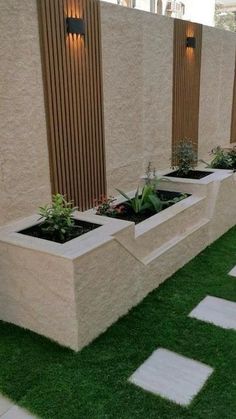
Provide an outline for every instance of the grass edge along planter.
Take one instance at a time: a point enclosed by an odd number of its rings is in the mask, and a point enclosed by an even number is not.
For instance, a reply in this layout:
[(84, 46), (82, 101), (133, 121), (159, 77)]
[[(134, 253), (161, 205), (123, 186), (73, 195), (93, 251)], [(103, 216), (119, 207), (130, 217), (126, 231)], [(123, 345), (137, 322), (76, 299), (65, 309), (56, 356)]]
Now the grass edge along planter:
[(212, 170), (212, 174), (200, 180), (193, 180), (174, 178), (162, 181), (159, 187), (191, 194), (191, 196), (135, 226), (134, 223), (95, 215), (91, 210), (84, 213), (76, 212), (75, 218), (102, 225), (98, 228), (64, 244), (47, 241), (17, 233), (38, 221), (38, 215), (34, 215), (0, 228), (0, 319), (34, 331), (75, 350), (79, 350), (89, 343), (119, 318), (140, 302), (146, 295), (211, 243), (235, 224), (236, 212), (235, 173), (222, 170)]

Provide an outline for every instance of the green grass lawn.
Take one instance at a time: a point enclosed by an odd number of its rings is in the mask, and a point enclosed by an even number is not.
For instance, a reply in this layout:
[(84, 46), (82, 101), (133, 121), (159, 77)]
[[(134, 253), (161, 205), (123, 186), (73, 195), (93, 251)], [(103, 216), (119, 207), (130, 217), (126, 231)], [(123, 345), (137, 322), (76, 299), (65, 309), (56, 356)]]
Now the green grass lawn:
[[(128, 419), (172, 419), (176, 418), (227, 419), (236, 418), (236, 332), (224, 329), (187, 317), (188, 313), (207, 295), (215, 296), (236, 301), (236, 278), (229, 277), (228, 273), (236, 263), (236, 228), (232, 228), (229, 232), (180, 270), (155, 291), (150, 294), (145, 300), (84, 350), (76, 354), (34, 334), (4, 323), (0, 323), (0, 390), (20, 404), (43, 418), (70, 419), (103, 419), (107, 418)], [(188, 408), (184, 408), (142, 390), (127, 382), (128, 378), (145, 359), (158, 347), (163, 347), (202, 362), (214, 368), (214, 372), (203, 389)]]

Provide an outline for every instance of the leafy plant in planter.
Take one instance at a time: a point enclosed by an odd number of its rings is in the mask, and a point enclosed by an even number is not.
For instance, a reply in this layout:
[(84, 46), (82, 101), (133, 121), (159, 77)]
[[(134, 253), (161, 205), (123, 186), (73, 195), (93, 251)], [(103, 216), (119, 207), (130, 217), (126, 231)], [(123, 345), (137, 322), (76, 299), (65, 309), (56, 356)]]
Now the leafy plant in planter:
[(131, 198), (124, 192), (119, 189), (116, 190), (127, 200), (124, 203), (120, 204), (113, 203), (116, 201), (114, 198), (110, 197), (109, 198), (103, 197), (98, 201), (98, 205), (95, 207), (97, 215), (103, 215), (111, 217), (118, 217), (124, 215), (127, 211), (137, 215), (141, 213), (147, 212), (154, 213), (159, 212), (163, 207), (163, 203), (157, 195), (156, 190), (156, 182), (146, 184), (140, 192), (139, 185), (136, 191), (135, 196)]
[(138, 186), (134, 196), (131, 197), (119, 189), (116, 190), (126, 199), (123, 203), (119, 204), (115, 203), (116, 200), (112, 197), (109, 198), (103, 197), (98, 201), (98, 205), (95, 207), (97, 215), (102, 215), (119, 218), (138, 223), (168, 207), (180, 201), (189, 195), (179, 193), (160, 190), (157, 189), (160, 179), (157, 178), (155, 169), (153, 170), (150, 163), (149, 163), (146, 174), (145, 184), (142, 189)]
[(162, 178), (158, 178), (156, 174), (156, 169), (152, 167), (151, 161), (149, 162), (145, 173), (145, 184), (142, 189), (138, 186), (136, 190), (135, 195), (131, 197), (120, 189), (116, 189), (126, 200), (120, 204), (115, 202), (117, 200), (112, 197), (103, 197), (98, 201), (98, 205), (95, 207), (97, 215), (102, 215), (124, 219), (130, 221), (134, 221), (136, 224), (172, 205), (188, 197), (188, 195), (179, 193), (162, 190), (158, 190), (158, 185)]
[[(211, 151), (211, 156), (212, 154), (213, 158), (211, 162), (208, 166), (208, 167), (222, 169), (232, 169), (233, 167), (233, 163), (235, 162), (236, 164), (236, 152), (234, 151), (231, 156), (231, 152), (227, 150), (226, 150), (219, 146), (218, 146)], [(235, 154), (234, 158), (233, 159), (233, 155)]]
[(157, 192), (158, 183), (160, 182), (161, 178), (158, 178), (156, 174), (156, 169), (152, 167), (152, 163), (150, 161), (145, 172), (145, 184), (140, 193), (140, 188), (138, 186), (134, 197), (131, 198), (125, 193), (119, 189), (116, 190), (127, 200), (125, 203), (135, 214), (139, 214), (146, 211), (157, 213), (163, 209), (164, 202), (158, 197)]
[(118, 189), (117, 190), (127, 201), (126, 200), (126, 205), (130, 207), (135, 214), (138, 214), (145, 211), (158, 212), (162, 209), (163, 205), (163, 203), (156, 193), (156, 182), (154, 183), (145, 184), (140, 193), (140, 187), (138, 186), (134, 197), (130, 198), (127, 194), (122, 191)]
[(156, 178), (152, 178), (154, 179), (150, 182), (148, 181), (144, 186), (140, 193), (139, 186), (137, 189), (134, 197), (130, 198), (127, 194), (122, 191), (118, 189), (116, 190), (128, 201), (125, 201), (124, 205), (129, 207), (134, 214), (138, 215), (146, 212), (154, 214), (159, 212), (164, 209), (184, 199), (189, 195), (185, 194), (181, 194), (170, 199), (164, 199), (164, 193), (171, 194), (167, 191), (158, 191), (157, 188), (160, 179)]
[(52, 196), (52, 204), (44, 206), (39, 208), (39, 214), (43, 220), (39, 225), (42, 232), (46, 236), (50, 237), (51, 240), (56, 241), (63, 242), (68, 240), (75, 234), (75, 230), (82, 229), (80, 226), (75, 226), (75, 221), (73, 217), (73, 213), (77, 208), (73, 207), (71, 202), (67, 202), (64, 196), (60, 194), (57, 194)]
[(236, 147), (233, 147), (229, 152), (229, 156), (231, 157), (232, 161), (232, 167), (235, 171), (236, 169)]
[(179, 176), (183, 175), (187, 176), (190, 171), (190, 170), (194, 169), (198, 161), (197, 154), (194, 149), (194, 144), (191, 139), (184, 138), (177, 146), (176, 149), (173, 154), (174, 159), (178, 163), (173, 167), (178, 170), (177, 171)]
[(108, 197), (104, 195), (98, 200), (95, 200), (95, 206), (96, 214), (99, 215), (103, 215), (108, 216), (115, 217), (117, 213), (116, 206), (112, 204), (117, 200), (113, 197)]

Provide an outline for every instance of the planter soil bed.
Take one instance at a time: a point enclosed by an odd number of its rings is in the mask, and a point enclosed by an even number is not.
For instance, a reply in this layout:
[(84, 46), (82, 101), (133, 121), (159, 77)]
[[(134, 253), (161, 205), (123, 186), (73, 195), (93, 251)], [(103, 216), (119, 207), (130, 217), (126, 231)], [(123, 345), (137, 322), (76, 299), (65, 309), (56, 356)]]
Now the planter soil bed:
[(189, 179), (196, 179), (198, 180), (203, 178), (207, 176), (212, 174), (214, 172), (206, 171), (195, 170), (191, 170), (186, 174), (180, 173), (177, 171), (172, 172), (165, 175), (167, 177), (173, 177)]
[[(147, 210), (138, 214), (135, 214), (126, 202), (124, 202), (118, 205), (117, 204), (117, 208), (122, 207), (120, 206), (125, 207), (124, 212), (121, 213), (115, 216), (110, 216), (110, 217), (127, 221), (131, 221), (137, 224), (148, 219), (148, 218), (157, 214), (157, 212), (153, 211)], [(175, 204), (174, 202), (172, 203), (168, 203), (169, 200), (173, 200), (174, 198), (178, 198), (182, 196), (183, 194), (179, 192), (160, 190), (157, 191), (157, 196), (163, 201), (166, 201), (166, 203), (164, 202), (163, 207), (159, 212)], [(186, 197), (187, 197), (191, 195), (185, 193)]]
[[(62, 244), (63, 244), (82, 235), (91, 231), (99, 227), (100, 227), (100, 225), (80, 220), (75, 220), (75, 227), (72, 232), (65, 240), (61, 240), (53, 238), (52, 235), (47, 233), (48, 232), (43, 231), (40, 224), (37, 224), (21, 231), (18, 232), (25, 235), (56, 242)], [(45, 224), (44, 227), (46, 227)]]

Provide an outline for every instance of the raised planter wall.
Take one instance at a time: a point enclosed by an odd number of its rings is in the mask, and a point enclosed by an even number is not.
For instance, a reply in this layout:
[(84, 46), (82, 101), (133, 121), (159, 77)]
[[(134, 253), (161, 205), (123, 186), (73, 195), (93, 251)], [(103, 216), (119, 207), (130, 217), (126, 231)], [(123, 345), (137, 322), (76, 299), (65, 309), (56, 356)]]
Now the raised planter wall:
[(76, 214), (76, 218), (98, 223), (101, 227), (63, 245), (19, 234), (19, 231), (36, 223), (38, 219), (37, 215), (22, 220), (0, 229), (0, 319), (11, 322), (39, 333), (75, 350), (79, 350), (90, 342), (139, 302), (151, 291), (231, 227), (235, 224), (236, 215), (235, 176), (232, 172), (215, 170), (213, 174), (198, 181), (174, 178), (170, 181), (163, 181), (163, 189), (169, 188), (192, 193), (190, 197), (154, 216), (136, 226), (132, 223), (106, 217), (96, 216), (90, 211)]

